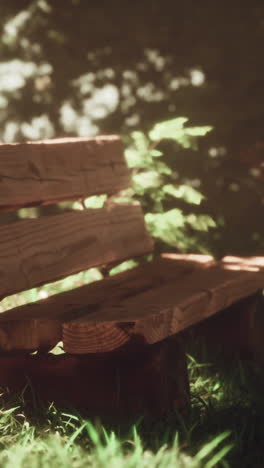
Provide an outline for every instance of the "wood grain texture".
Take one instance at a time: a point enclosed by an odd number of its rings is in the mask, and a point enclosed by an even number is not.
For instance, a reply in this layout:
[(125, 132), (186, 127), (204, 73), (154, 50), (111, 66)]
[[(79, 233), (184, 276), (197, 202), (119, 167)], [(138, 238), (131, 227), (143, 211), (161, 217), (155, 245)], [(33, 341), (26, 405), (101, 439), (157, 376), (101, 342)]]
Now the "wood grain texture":
[(94, 312), (63, 324), (63, 339), (65, 350), (71, 353), (77, 353), (109, 351), (123, 345), (131, 340), (133, 336), (141, 336), (146, 343), (155, 343), (209, 317), (239, 300), (252, 294), (264, 287), (264, 272), (255, 261), (254, 271), (246, 265), (241, 266), (241, 262), (237, 262), (237, 269), (231, 269), (223, 262), (216, 265), (196, 270), (192, 273), (169, 283), (121, 300), (115, 304), (101, 308)]
[[(30, 304), (8, 311), (0, 315), (0, 349), (9, 351), (19, 349), (29, 350), (50, 348), (62, 339), (62, 323), (63, 327), (64, 344), (67, 350), (73, 353), (87, 353), (106, 352), (124, 345), (138, 338), (149, 343), (159, 341), (206, 318), (227, 307), (241, 298), (246, 297), (264, 286), (264, 273), (260, 267), (252, 271), (252, 261), (249, 272), (247, 264), (238, 270), (230, 269), (225, 261), (212, 267), (210, 258), (206, 267), (206, 258), (190, 258), (183, 255), (176, 259), (162, 258), (103, 280)], [(259, 256), (254, 265), (260, 264)], [(237, 268), (241, 263), (241, 258), (236, 264)]]
[(157, 258), (152, 262), (143, 264), (137, 267), (96, 282), (29, 304), (15, 308), (0, 314), (0, 350), (5, 351), (47, 349), (54, 347), (62, 338), (62, 326), (63, 322), (95, 311), (110, 304), (151, 289), (159, 287), (167, 282), (189, 274), (196, 268), (200, 267), (199, 261), (194, 263), (182, 255), (177, 261), (169, 259)]
[(82, 198), (92, 195), (106, 193), (110, 195), (130, 186), (130, 175), (123, 154), (123, 149), (121, 141), (117, 136), (101, 136), (93, 138), (67, 138), (59, 140), (51, 140), (19, 144), (0, 144), (0, 211), (7, 211), (17, 209), (24, 206), (32, 206)]
[(0, 298), (21, 291), (43, 284), (92, 267), (110, 262), (123, 261), (124, 259), (142, 255), (152, 250), (153, 242), (145, 228), (143, 214), (140, 205), (113, 205), (106, 208), (94, 210), (75, 211), (61, 215), (22, 221), (9, 225), (0, 226)]

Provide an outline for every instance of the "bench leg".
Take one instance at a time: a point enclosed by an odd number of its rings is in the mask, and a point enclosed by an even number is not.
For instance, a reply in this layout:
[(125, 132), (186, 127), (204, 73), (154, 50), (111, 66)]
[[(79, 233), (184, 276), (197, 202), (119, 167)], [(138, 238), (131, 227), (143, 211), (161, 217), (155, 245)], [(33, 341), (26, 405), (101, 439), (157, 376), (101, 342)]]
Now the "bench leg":
[(206, 348), (210, 353), (218, 355), (229, 360), (236, 357), (248, 360), (253, 360), (260, 364), (264, 364), (264, 305), (262, 292), (260, 291), (255, 294), (239, 301), (226, 309), (218, 313), (214, 316), (195, 326), (191, 330), (186, 332), (187, 340), (193, 339), (198, 341), (202, 344), (205, 344)]
[(133, 360), (133, 363), (131, 367), (124, 362), (124, 368), (122, 369), (124, 386), (123, 400), (125, 404), (127, 394), (131, 400), (128, 407), (135, 405), (134, 412), (140, 414), (144, 413), (150, 416), (161, 416), (175, 409), (185, 414), (189, 409), (190, 397), (186, 356), (183, 343), (180, 337), (176, 336), (168, 338), (161, 342), (154, 345), (147, 346), (145, 350), (145, 357), (140, 351)]
[(20, 356), (0, 357), (0, 385), (17, 390), (22, 389), (29, 380), (28, 394), (29, 398), (33, 388), (42, 401), (53, 401), (57, 404), (70, 404), (75, 407), (85, 409), (89, 416), (97, 416), (107, 419), (124, 419), (142, 416), (158, 417), (176, 408), (180, 411), (186, 411), (189, 405), (189, 392), (188, 379), (185, 355), (181, 342), (178, 336), (153, 345), (141, 345), (131, 350), (123, 350), (105, 355), (87, 355), (77, 356), (67, 354), (56, 356), (50, 354), (37, 356)]

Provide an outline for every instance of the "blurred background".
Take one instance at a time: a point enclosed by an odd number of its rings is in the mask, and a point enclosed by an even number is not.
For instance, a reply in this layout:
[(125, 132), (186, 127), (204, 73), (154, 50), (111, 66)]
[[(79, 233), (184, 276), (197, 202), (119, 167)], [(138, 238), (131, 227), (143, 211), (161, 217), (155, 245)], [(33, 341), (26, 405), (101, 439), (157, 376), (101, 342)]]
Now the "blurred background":
[(212, 130), (198, 139), (195, 146), (179, 145), (176, 141), (164, 139), (157, 148), (162, 151), (164, 163), (170, 168), (170, 179), (176, 187), (190, 187), (204, 195), (203, 203), (194, 203), (190, 210), (186, 204), (186, 197), (176, 196), (167, 202), (166, 208), (182, 208), (185, 216), (195, 213), (213, 220), (214, 228), (208, 231), (194, 227), (189, 222), (190, 237), (196, 231), (195, 242), (180, 246), (180, 250), (209, 252), (218, 257), (226, 254), (249, 255), (264, 254), (264, 54), (264, 5), (262, 1), (203, 1), (147, 0), (138, 1), (110, 0), (7, 0), (0, 3), (1, 40), (0, 45), (0, 139), (1, 143), (67, 136), (90, 136), (113, 133), (121, 135), (127, 145), (131, 134), (138, 137), (149, 132), (157, 123), (180, 117), (188, 117), (188, 125), (194, 127), (211, 126)]

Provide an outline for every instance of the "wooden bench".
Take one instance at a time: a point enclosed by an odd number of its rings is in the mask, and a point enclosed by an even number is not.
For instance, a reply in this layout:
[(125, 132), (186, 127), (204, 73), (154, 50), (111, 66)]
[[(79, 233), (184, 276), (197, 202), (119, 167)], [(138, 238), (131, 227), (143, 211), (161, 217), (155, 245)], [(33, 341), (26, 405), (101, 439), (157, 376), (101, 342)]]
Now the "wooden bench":
[[(0, 225), (0, 298), (51, 282), (93, 267), (101, 267), (106, 274), (105, 278), (90, 284), (3, 312), (0, 316), (0, 385), (19, 390), (29, 381), (41, 398), (84, 407), (92, 414), (119, 417), (146, 413), (161, 414), (174, 408), (185, 408), (188, 403), (189, 392), (185, 353), (180, 332), (206, 319), (246, 298), (254, 302), (264, 284), (264, 257), (245, 259), (227, 257), (217, 264), (210, 256), (170, 254), (155, 258), (152, 262), (143, 261), (138, 267), (112, 276), (106, 275), (112, 266), (130, 258), (138, 258), (153, 251), (153, 241), (146, 230), (140, 204), (118, 204), (113, 202), (113, 196), (130, 185), (130, 174), (124, 159), (122, 144), (117, 136), (104, 136), (90, 139), (67, 139), (0, 146), (0, 212), (16, 211), (22, 208), (58, 203), (63, 201), (82, 200), (93, 195), (106, 194), (112, 198), (100, 209), (83, 209)], [(65, 354), (56, 356), (47, 352), (62, 340)], [(254, 318), (251, 312), (245, 315), (246, 324)]]

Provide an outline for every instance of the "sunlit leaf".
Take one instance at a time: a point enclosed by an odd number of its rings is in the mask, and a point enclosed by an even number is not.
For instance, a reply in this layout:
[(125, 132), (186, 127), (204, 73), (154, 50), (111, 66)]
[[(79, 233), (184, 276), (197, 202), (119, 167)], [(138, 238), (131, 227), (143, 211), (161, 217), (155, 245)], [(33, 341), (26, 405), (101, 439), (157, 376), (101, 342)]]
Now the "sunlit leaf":
[(192, 127), (184, 128), (182, 132), (178, 132), (177, 138), (175, 137), (176, 141), (184, 148), (189, 148), (196, 149), (197, 147), (196, 138), (199, 136), (205, 136), (208, 132), (212, 130), (212, 127), (206, 126), (202, 127)]
[(151, 156), (154, 157), (161, 157), (163, 154), (161, 151), (154, 149), (153, 148), (150, 152)]
[(121, 272), (123, 272), (130, 269), (135, 268), (133, 267), (137, 266), (137, 262), (134, 260), (128, 260), (111, 269), (109, 273), (110, 275), (111, 276)]
[(183, 127), (183, 126), (188, 120), (188, 119), (184, 117), (180, 117), (178, 118), (162, 122), (155, 125), (154, 125), (153, 129), (149, 132), (149, 138), (153, 141), (158, 141), (164, 139), (177, 139), (175, 136), (179, 134), (179, 130), (182, 131)]
[(184, 127), (184, 124), (189, 120), (183, 116), (178, 118), (166, 121), (156, 124), (153, 128), (149, 133), (149, 138), (153, 141), (159, 141), (163, 139), (172, 139), (185, 148), (195, 147), (196, 141), (196, 137), (206, 135), (213, 128), (209, 126), (197, 127)]
[(147, 150), (149, 145), (148, 140), (144, 133), (139, 131), (135, 131), (131, 133), (131, 136), (133, 140), (134, 144), (138, 151), (145, 151)]
[(155, 161), (155, 167), (154, 165), (155, 170), (161, 174), (167, 175), (171, 175), (172, 174), (172, 170), (168, 165), (161, 161), (157, 161), (156, 163)]
[(183, 200), (188, 203), (199, 205), (204, 198), (204, 196), (199, 192), (193, 188), (189, 186), (185, 185), (175, 186), (172, 184), (168, 184), (163, 187), (164, 192), (176, 198), (182, 199)]
[(160, 183), (160, 176), (158, 172), (154, 171), (146, 171), (141, 173), (134, 175), (133, 180), (136, 185), (136, 186), (140, 186), (140, 188), (145, 190), (146, 189), (152, 187), (159, 187)]
[(148, 167), (151, 162), (151, 152), (149, 149), (149, 141), (147, 137), (143, 133), (139, 131), (134, 131), (131, 135), (132, 142), (130, 147), (126, 149), (125, 154), (128, 166), (131, 168), (144, 168)]
[(204, 136), (209, 132), (211, 131), (213, 127), (211, 126), (203, 126), (201, 127), (189, 127), (185, 129), (185, 131), (186, 135), (193, 136)]
[(168, 244), (173, 246), (177, 246), (177, 238), (176, 234), (178, 229), (183, 228), (185, 223), (185, 218), (181, 210), (177, 209), (173, 209), (164, 213), (152, 214), (154, 213), (149, 213), (145, 215), (145, 219), (149, 232), (155, 237), (159, 238), (164, 242)]
[(149, 162), (146, 154), (143, 154), (139, 152), (134, 148), (128, 148), (125, 152), (125, 157), (129, 168), (145, 168), (149, 167)]
[(91, 208), (95, 209), (102, 208), (107, 198), (107, 195), (103, 195), (98, 195), (89, 197), (84, 200), (85, 207), (87, 208)]
[(190, 224), (191, 225), (193, 229), (200, 231), (208, 231), (208, 229), (212, 227), (212, 228), (217, 226), (215, 222), (210, 216), (206, 215), (199, 215), (191, 214), (186, 217), (186, 222)]

